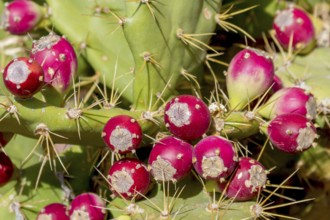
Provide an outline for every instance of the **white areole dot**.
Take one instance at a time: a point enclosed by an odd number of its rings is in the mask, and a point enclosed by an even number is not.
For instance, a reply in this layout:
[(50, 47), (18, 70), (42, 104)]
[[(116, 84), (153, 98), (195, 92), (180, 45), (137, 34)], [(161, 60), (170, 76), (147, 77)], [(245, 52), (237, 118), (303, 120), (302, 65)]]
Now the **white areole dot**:
[(15, 84), (19, 84), (23, 83), (27, 80), (30, 73), (30, 71), (28, 67), (24, 61), (15, 61), (8, 67), (7, 71), (7, 75), (6, 80), (7, 80)]
[(133, 144), (132, 142), (134, 137), (133, 136), (131, 132), (125, 128), (117, 127), (112, 131), (110, 136), (109, 139), (111, 145), (113, 145), (116, 150), (124, 151), (128, 149), (133, 146)]
[(174, 102), (166, 112), (166, 115), (168, 115), (170, 122), (174, 124), (177, 127), (181, 127), (185, 125), (189, 125), (190, 123), (191, 113), (189, 109), (188, 105), (189, 104), (176, 102), (175, 104)]

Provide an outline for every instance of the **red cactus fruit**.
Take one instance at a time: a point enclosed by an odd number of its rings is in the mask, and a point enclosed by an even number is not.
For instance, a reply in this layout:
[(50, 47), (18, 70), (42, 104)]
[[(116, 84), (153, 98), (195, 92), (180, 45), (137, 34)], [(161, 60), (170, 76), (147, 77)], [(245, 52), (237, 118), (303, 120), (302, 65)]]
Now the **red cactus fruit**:
[(105, 212), (106, 205), (104, 201), (97, 195), (93, 193), (82, 193), (74, 198), (71, 203), (70, 205), (69, 212), (70, 220), (79, 220), (83, 219), (94, 220), (104, 220), (105, 218), (106, 210)]
[(133, 118), (129, 116), (125, 115), (120, 115), (110, 118), (105, 125), (102, 134), (103, 139), (107, 146), (113, 151), (117, 153), (123, 154), (133, 152), (138, 148), (142, 140), (142, 130), (140, 126), (137, 121)]
[(69, 216), (67, 214), (67, 208), (64, 204), (58, 203), (52, 203), (42, 208), (42, 209), (39, 213), (36, 219), (37, 220), (69, 220)]
[(11, 93), (17, 97), (22, 98), (30, 98), (36, 93), (41, 90), (41, 89), (44, 84), (44, 73), (42, 68), (39, 63), (35, 60), (31, 58), (20, 57), (15, 59), (8, 63), (4, 70), (3, 74), (3, 78), (5, 86)]
[(40, 6), (33, 1), (27, 0), (15, 0), (9, 3), (5, 3), (5, 7), (3, 12), (0, 26), (5, 30), (15, 35), (21, 35), (25, 34), (35, 28), (39, 24), (42, 19), (44, 15), (43, 10)]
[(50, 33), (49, 35), (41, 37), (39, 40), (33, 42), (32, 51), (30, 57), (34, 59), (41, 64), (45, 74), (45, 82), (51, 85), (61, 94), (65, 92), (70, 86), (75, 75), (77, 71), (77, 59), (76, 54), (72, 46), (69, 41), (64, 38), (59, 36), (54, 33)]
[(276, 117), (270, 122), (267, 130), (271, 143), (278, 149), (288, 153), (296, 153), (304, 151), (310, 148), (313, 144), (316, 137), (317, 139), (316, 129), (312, 123), (305, 117), (299, 114), (295, 114), (289, 113), (291, 114), (286, 114), (280, 115)]
[(211, 117), (207, 105), (200, 99), (194, 96), (190, 95), (181, 95), (176, 97), (171, 100), (166, 104), (165, 109), (164, 119), (166, 126), (172, 134), (182, 139), (187, 141), (196, 139), (202, 136), (208, 129), (211, 121)]
[(217, 136), (208, 136), (197, 143), (194, 149), (193, 154), (193, 164), (195, 169), (199, 175), (206, 179), (223, 179), (230, 175), (233, 171), (236, 165), (237, 157), (235, 150), (232, 144), (227, 140), (221, 137)]
[(111, 183), (110, 187), (111, 191), (117, 195), (119, 194), (126, 199), (130, 199), (134, 197), (136, 199), (142, 198), (140, 194), (145, 195), (148, 191), (150, 183), (150, 173), (142, 162), (136, 159), (129, 158), (118, 161), (111, 166), (108, 177), (110, 183)]
[(230, 107), (238, 110), (243, 109), (246, 105), (259, 96), (261, 96), (272, 85), (274, 78), (274, 65), (272, 60), (270, 56), (265, 52), (259, 49), (247, 48), (237, 53), (230, 62), (226, 79), (226, 83), (229, 97)]
[(172, 136), (169, 136), (162, 139), (155, 143), (153, 148), (149, 156), (149, 161), (148, 161), (152, 174), (157, 181), (171, 181), (175, 182), (181, 179), (189, 173), (192, 167), (192, 160), (193, 146), (186, 142), (177, 138)]
[(280, 44), (285, 48), (289, 48), (290, 39), (292, 36), (292, 49), (298, 49), (307, 48), (313, 45), (315, 40), (315, 32), (313, 24), (308, 14), (304, 10), (291, 6), (287, 8), (278, 12), (274, 19), (273, 23), (273, 27), (275, 31), (275, 35)]
[(11, 160), (4, 152), (0, 152), (0, 186), (1, 186), (5, 184), (9, 181), (12, 176), (14, 171), (14, 167), (12, 162)]
[(0, 148), (5, 147), (7, 143), (11, 140), (14, 135), (14, 133), (6, 132), (0, 132)]
[(264, 117), (270, 119), (282, 114), (293, 113), (300, 114), (310, 119), (314, 119), (316, 116), (316, 101), (313, 95), (309, 93), (307, 93), (304, 89), (296, 87), (291, 87), (289, 88), (283, 88), (274, 93), (261, 109), (257, 112)]
[(229, 182), (219, 182), (219, 187), (227, 197), (232, 198), (237, 201), (244, 201), (252, 199), (264, 188), (267, 180), (267, 172), (262, 164), (252, 158), (244, 157), (240, 158), (237, 167), (232, 176)]

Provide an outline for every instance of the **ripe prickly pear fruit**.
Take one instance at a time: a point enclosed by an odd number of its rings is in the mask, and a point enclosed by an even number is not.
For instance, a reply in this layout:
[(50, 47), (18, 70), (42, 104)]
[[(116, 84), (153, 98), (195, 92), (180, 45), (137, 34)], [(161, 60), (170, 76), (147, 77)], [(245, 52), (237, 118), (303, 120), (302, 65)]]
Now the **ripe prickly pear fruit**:
[(102, 135), (103, 139), (106, 144), (112, 151), (116, 153), (123, 154), (133, 152), (138, 148), (142, 140), (142, 129), (138, 123), (135, 119), (129, 116), (125, 115), (118, 115), (110, 118), (104, 127)]
[(14, 133), (6, 132), (0, 132), (0, 148), (5, 147), (7, 143), (11, 140), (14, 135)]
[(39, 92), (44, 84), (44, 73), (42, 68), (39, 63), (35, 60), (31, 58), (23, 57), (19, 57), (9, 62), (5, 68), (3, 73), (3, 77), (4, 83), (6, 87), (11, 93), (17, 97), (22, 98), (28, 98), (32, 97), (35, 93)]
[(210, 113), (206, 104), (200, 99), (194, 96), (190, 95), (181, 95), (174, 98), (167, 103), (165, 107), (164, 121), (166, 126), (172, 134), (184, 140), (194, 140), (202, 136), (208, 129), (210, 125), (211, 119)]
[(252, 199), (264, 188), (267, 181), (267, 172), (264, 167), (261, 163), (252, 158), (245, 157), (240, 158), (238, 163), (237, 168), (234, 172), (232, 178), (227, 182), (219, 182), (219, 186), (220, 190), (224, 192), (227, 197), (232, 198), (237, 201), (244, 201)]
[(42, 209), (39, 213), (36, 219), (37, 220), (69, 220), (69, 216), (67, 214), (67, 208), (64, 204), (58, 203), (52, 203), (42, 208)]
[(247, 48), (237, 53), (230, 62), (226, 78), (226, 82), (229, 98), (231, 108), (239, 110), (242, 109), (253, 100), (264, 93), (272, 84), (274, 79), (274, 65), (272, 60), (270, 56), (265, 52), (259, 49)]
[(12, 162), (11, 160), (4, 152), (0, 152), (0, 186), (1, 186), (5, 184), (9, 181), (12, 176), (14, 171), (14, 167)]
[(171, 181), (175, 182), (181, 179), (187, 175), (190, 171), (192, 167), (192, 162), (193, 146), (186, 142), (177, 138), (172, 136), (169, 136), (159, 140), (153, 147), (150, 154), (148, 162), (150, 167), (151, 173), (157, 181)]
[(22, 35), (27, 33), (35, 28), (39, 24), (42, 19), (44, 15), (43, 10), (40, 6), (33, 1), (27, 0), (15, 0), (5, 4), (5, 8), (2, 14), (1, 27), (5, 30), (9, 32), (14, 35)]
[(44, 71), (45, 77), (45, 82), (50, 85), (54, 87), (60, 94), (64, 93), (71, 85), (77, 71), (77, 59), (76, 54), (72, 46), (69, 41), (62, 37), (51, 32), (49, 35), (41, 37), (39, 40), (33, 42), (32, 50), (30, 56), (32, 58), (41, 64)]
[(317, 139), (316, 129), (312, 123), (305, 117), (301, 115), (297, 114), (289, 113), (291, 114), (286, 114), (280, 115), (274, 118), (269, 124), (267, 130), (271, 143), (278, 149), (288, 153), (296, 153), (304, 151), (310, 148), (313, 144), (316, 137)]
[(274, 19), (273, 23), (273, 27), (275, 31), (275, 35), (280, 44), (286, 49), (289, 47), (290, 42), (290, 38), (292, 38), (292, 49), (303, 49), (307, 50), (312, 47), (315, 43), (315, 32), (313, 24), (311, 19), (308, 14), (304, 10), (291, 6), (287, 8), (278, 12)]
[(197, 143), (194, 149), (193, 154), (193, 164), (195, 169), (199, 175), (206, 179), (223, 179), (229, 176), (233, 171), (236, 165), (237, 157), (234, 147), (229, 141), (223, 138), (216, 136), (208, 136)]
[(104, 201), (97, 195), (93, 193), (82, 193), (74, 198), (70, 205), (69, 213), (70, 219), (71, 220), (89, 219), (90, 220), (104, 220), (106, 211), (105, 210), (106, 206)]
[(300, 114), (306, 117), (311, 120), (316, 117), (316, 101), (313, 95), (305, 91), (304, 89), (296, 87), (291, 87), (287, 88), (283, 88), (274, 93), (270, 98), (258, 112), (259, 114), (268, 119), (272, 119), (276, 116), (289, 113), (293, 113)]
[(142, 162), (136, 159), (128, 158), (116, 162), (110, 167), (108, 178), (111, 185), (110, 187), (111, 191), (117, 195), (119, 194), (126, 199), (132, 199), (134, 196), (135, 200), (141, 198), (141, 194), (145, 195), (148, 191), (150, 183), (150, 173)]

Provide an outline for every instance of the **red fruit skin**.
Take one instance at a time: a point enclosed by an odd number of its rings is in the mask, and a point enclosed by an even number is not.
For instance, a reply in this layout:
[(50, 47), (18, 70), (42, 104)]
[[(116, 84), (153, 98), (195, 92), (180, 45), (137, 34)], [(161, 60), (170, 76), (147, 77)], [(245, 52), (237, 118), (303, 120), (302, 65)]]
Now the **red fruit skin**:
[(232, 198), (236, 201), (243, 201), (250, 200), (256, 197), (260, 191), (264, 188), (267, 180), (267, 172), (262, 164), (252, 158), (245, 157), (240, 158), (238, 163), (237, 168), (234, 172), (232, 178), (231, 176), (230, 182), (218, 182), (219, 187), (221, 191), (225, 191), (224, 193), (228, 198)]
[(274, 118), (269, 124), (267, 129), (270, 140), (273, 145), (280, 150), (289, 153), (298, 153), (306, 150), (310, 148), (314, 141), (316, 137), (317, 139), (316, 129), (312, 123), (305, 117), (298, 114), (294, 114), (286, 114), (280, 115)]
[(181, 95), (174, 98), (167, 103), (165, 107), (164, 121), (165, 121), (167, 127), (172, 134), (182, 139), (187, 141), (194, 140), (202, 136), (208, 129), (210, 125), (211, 119), (210, 113), (208, 108), (206, 104), (200, 99), (194, 96), (190, 95)]
[(7, 89), (15, 96), (23, 99), (32, 97), (35, 93), (39, 92), (44, 84), (44, 73), (42, 68), (37, 61), (30, 58), (24, 57), (19, 57), (9, 62), (5, 68), (3, 73), (3, 77), (4, 83)]
[(150, 179), (150, 174), (148, 170), (142, 162), (136, 159), (131, 158), (123, 159), (118, 161), (112, 165), (109, 171), (108, 179), (111, 184), (110, 187), (111, 191), (118, 196), (119, 194), (126, 199), (130, 199), (134, 197), (136, 200), (143, 197), (141, 195), (145, 195), (148, 191), (149, 187), (151, 178)]
[(266, 90), (272, 85), (274, 78), (274, 73), (275, 71), (273, 62), (270, 56), (265, 53), (264, 51), (252, 48), (246, 48), (237, 53), (230, 62), (226, 78), (226, 82), (229, 98), (231, 108), (235, 108), (238, 110), (242, 109), (251, 101), (259, 96), (263, 95)]
[(49, 35), (42, 37), (38, 41), (34, 41), (31, 52), (30, 57), (34, 59), (41, 64), (45, 74), (45, 82), (53, 87), (61, 94), (65, 93), (66, 90), (70, 87), (75, 76), (77, 72), (77, 59), (76, 54), (72, 46), (69, 41), (64, 38), (59, 36), (54, 33), (50, 33)]
[(142, 129), (138, 123), (135, 119), (129, 116), (125, 115), (120, 115), (110, 118), (105, 125), (103, 131), (102, 136), (105, 143), (111, 150), (117, 153), (122, 154), (130, 153), (136, 150), (139, 146), (142, 140), (142, 136), (143, 134)]
[(104, 201), (97, 195), (93, 193), (82, 193), (74, 198), (71, 203), (70, 206), (69, 212), (69, 216), (71, 220), (78, 220), (82, 218), (78, 216), (87, 216), (89, 217), (85, 219), (94, 220), (104, 220), (106, 211), (105, 212), (106, 205)]
[(14, 172), (14, 167), (11, 160), (4, 152), (0, 152), (0, 186), (1, 186), (5, 184), (9, 181), (12, 176)]
[(2, 17), (1, 26), (12, 34), (15, 35), (21, 35), (25, 34), (35, 28), (40, 22), (43, 17), (43, 13), (41, 7), (33, 1), (27, 0), (15, 0), (11, 2), (6, 4), (5, 3), (5, 8), (3, 12)]
[(0, 148), (5, 147), (7, 143), (11, 140), (14, 135), (14, 133), (6, 132), (0, 132)]
[(272, 89), (271, 89), (273, 93), (283, 88), (283, 83), (281, 79), (276, 75), (274, 75), (272, 87)]
[(297, 50), (300, 46), (307, 46), (313, 43), (315, 36), (315, 32), (313, 24), (310, 18), (306, 12), (300, 9), (292, 7), (283, 10), (278, 13), (275, 17), (273, 23), (273, 27), (275, 31), (275, 35), (280, 44), (286, 49), (289, 47), (290, 38), (293, 34), (292, 47)]
[(172, 136), (168, 136), (160, 140), (154, 144), (153, 148), (150, 153), (148, 162), (151, 170), (151, 173), (157, 181), (171, 181), (175, 182), (178, 181), (187, 175), (190, 171), (192, 167), (192, 162), (193, 146), (186, 142), (177, 138)]
[(42, 209), (39, 213), (36, 220), (69, 220), (69, 216), (67, 214), (67, 208), (64, 204), (58, 203), (52, 203), (42, 208)]
[[(223, 138), (216, 136), (208, 136), (197, 143), (194, 149), (193, 154), (193, 158), (194, 163), (193, 164), (195, 169), (199, 175), (206, 179), (213, 179), (215, 180), (228, 177), (234, 170), (237, 163), (237, 156), (234, 148), (232, 144), (227, 140)], [(212, 163), (210, 160), (212, 157)]]
[(316, 115), (316, 102), (313, 95), (309, 93), (307, 93), (304, 89), (296, 87), (291, 87), (287, 88), (283, 88), (279, 90), (275, 93), (273, 95), (265, 105), (266, 105), (267, 114), (265, 116), (268, 118), (273, 118), (276, 116), (284, 114), (293, 113), (302, 115), (310, 119), (314, 119)]

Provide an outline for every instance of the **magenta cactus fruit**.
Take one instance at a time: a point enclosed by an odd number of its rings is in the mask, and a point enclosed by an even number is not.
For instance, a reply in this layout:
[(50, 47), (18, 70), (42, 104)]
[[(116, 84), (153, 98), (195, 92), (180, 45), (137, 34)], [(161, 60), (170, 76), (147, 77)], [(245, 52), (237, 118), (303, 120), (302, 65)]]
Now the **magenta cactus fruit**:
[(0, 152), (0, 186), (1, 186), (5, 184), (9, 181), (12, 176), (14, 171), (14, 167), (12, 162), (11, 160), (4, 152)]
[(11, 140), (14, 135), (14, 133), (6, 132), (0, 132), (0, 148), (5, 147), (10, 140)]
[(15, 0), (5, 4), (5, 8), (2, 14), (1, 27), (12, 34), (17, 35), (22, 35), (32, 30), (39, 24), (43, 17), (43, 9), (37, 4), (33, 1), (27, 0)]
[(166, 126), (172, 134), (182, 139), (187, 141), (194, 140), (202, 136), (208, 130), (211, 120), (210, 112), (206, 104), (200, 99), (194, 96), (190, 95), (181, 95), (174, 98), (167, 103), (165, 107), (164, 121)]
[(32, 97), (35, 93), (39, 92), (44, 84), (44, 73), (42, 68), (39, 63), (35, 60), (31, 58), (24, 57), (20, 57), (15, 59), (8, 63), (4, 70), (3, 75), (3, 80), (6, 87), (10, 92), (17, 97), (22, 98), (28, 98)]
[(79, 220), (83, 219), (92, 220), (104, 220), (106, 215), (106, 209), (105, 211), (106, 206), (105, 202), (97, 195), (93, 193), (82, 193), (74, 198), (71, 203), (70, 205), (69, 214), (70, 220)]
[(266, 118), (271, 119), (279, 115), (290, 113), (294, 113), (303, 115), (309, 119), (313, 119), (316, 117), (317, 109), (316, 101), (313, 95), (305, 91), (304, 89), (296, 87), (292, 87), (288, 88), (283, 88), (279, 90), (271, 96), (269, 100), (265, 103), (264, 107), (260, 107), (259, 114)]
[(141, 195), (145, 195), (148, 191), (150, 183), (151, 177), (150, 179), (150, 174), (148, 170), (142, 162), (136, 159), (131, 158), (121, 159), (123, 160), (118, 161), (112, 165), (109, 171), (108, 177), (110, 184), (110, 188), (114, 194), (119, 195), (119, 194), (126, 199), (136, 198), (134, 200), (141, 198)]
[(283, 83), (281, 79), (276, 75), (274, 75), (272, 87), (272, 92), (276, 92), (281, 89), (283, 88)]
[(103, 139), (106, 144), (110, 149), (116, 153), (123, 154), (133, 152), (138, 148), (142, 140), (142, 130), (138, 122), (133, 118), (129, 116), (125, 115), (119, 115), (111, 118), (108, 121), (105, 125), (102, 134)]
[(65, 92), (70, 86), (76, 74), (77, 70), (77, 59), (76, 54), (70, 42), (63, 37), (57, 35), (51, 32), (49, 35), (41, 37), (39, 40), (33, 42), (33, 45), (30, 57), (34, 59), (41, 64), (45, 74), (45, 82), (50, 85), (51, 85), (61, 94)]
[(275, 31), (275, 35), (280, 44), (285, 48), (288, 48), (290, 43), (290, 39), (292, 36), (292, 49), (301, 49), (306, 48), (313, 45), (315, 40), (315, 32), (313, 24), (308, 14), (303, 10), (292, 6), (278, 12), (274, 19), (273, 23), (273, 27)]
[(148, 162), (150, 167), (151, 173), (157, 181), (171, 181), (175, 182), (181, 179), (189, 173), (192, 167), (192, 162), (193, 146), (186, 142), (182, 140), (172, 136), (168, 136), (160, 140), (156, 143), (154, 145), (149, 156), (149, 160)]
[(42, 208), (42, 209), (39, 213), (36, 219), (37, 220), (69, 220), (69, 216), (67, 214), (67, 208), (64, 204), (58, 203), (52, 203)]
[(232, 173), (236, 165), (238, 159), (234, 148), (230, 141), (218, 136), (208, 136), (197, 143), (194, 149), (193, 154), (193, 164), (195, 169), (199, 175), (206, 179), (219, 179), (223, 180)]
[(312, 123), (305, 117), (298, 114), (290, 114), (286, 114), (280, 115), (274, 118), (269, 124), (267, 130), (271, 143), (278, 149), (288, 153), (296, 153), (304, 151), (310, 148), (313, 144), (316, 137), (317, 139), (316, 129)]
[(244, 201), (252, 199), (265, 187), (267, 180), (267, 172), (264, 167), (261, 163), (252, 158), (245, 157), (240, 158), (238, 163), (237, 168), (234, 172), (232, 178), (227, 182), (219, 182), (219, 187), (227, 197), (232, 198), (237, 201)]
[(272, 85), (274, 78), (274, 65), (272, 60), (270, 56), (265, 52), (261, 50), (257, 49), (247, 48), (237, 53), (230, 62), (226, 79), (226, 83), (229, 97), (229, 101), (232, 108), (239, 110), (245, 107), (249, 103), (256, 98), (261, 95)]

